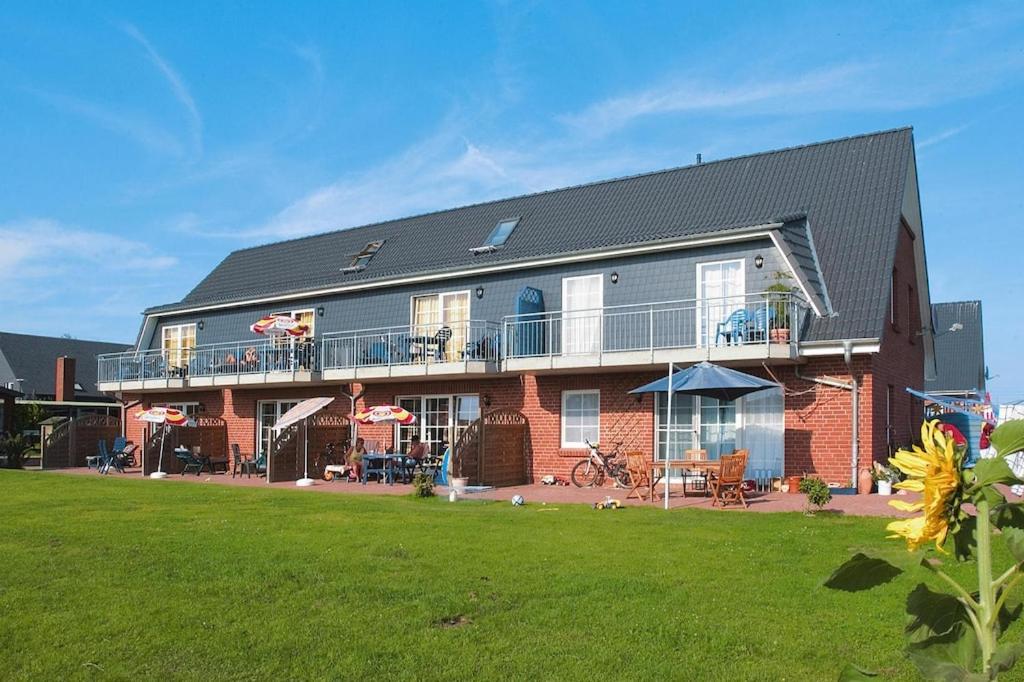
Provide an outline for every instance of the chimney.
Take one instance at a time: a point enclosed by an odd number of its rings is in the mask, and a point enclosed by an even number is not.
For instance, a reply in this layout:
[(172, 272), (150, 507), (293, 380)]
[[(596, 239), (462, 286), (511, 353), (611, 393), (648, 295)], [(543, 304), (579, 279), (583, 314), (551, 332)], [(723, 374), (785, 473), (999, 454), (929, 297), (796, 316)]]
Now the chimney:
[(696, 157), (696, 162), (698, 165), (702, 164), (702, 154), (697, 152)]
[(76, 362), (73, 357), (61, 356), (56, 359), (55, 398), (56, 401), (73, 401), (75, 398), (75, 376)]

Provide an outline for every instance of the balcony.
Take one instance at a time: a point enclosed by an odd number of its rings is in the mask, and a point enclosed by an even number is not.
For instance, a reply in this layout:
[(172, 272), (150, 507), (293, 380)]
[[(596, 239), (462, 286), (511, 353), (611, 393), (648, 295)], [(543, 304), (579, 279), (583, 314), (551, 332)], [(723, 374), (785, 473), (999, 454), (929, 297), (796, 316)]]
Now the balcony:
[(670, 362), (691, 363), (707, 359), (717, 362), (796, 361), (800, 330), (808, 310), (807, 303), (791, 293), (764, 292), (720, 299), (683, 300), (567, 312), (548, 312), (506, 317), (503, 324), (505, 351), (503, 367), (505, 371), (551, 371), (609, 367), (646, 367)]
[(106, 392), (150, 390), (171, 390), (188, 388), (221, 386), (307, 383), (320, 378), (315, 342), (311, 339), (301, 341), (266, 339), (253, 339), (245, 341), (205, 345), (183, 350), (151, 350), (100, 355), (98, 359), (98, 382), (100, 390)]
[(450, 325), (405, 325), (327, 334), (323, 337), (321, 349), (322, 376), (326, 380), (352, 381), (411, 378), (441, 378), (492, 374), (499, 371), (501, 327), (498, 323), (476, 320)]

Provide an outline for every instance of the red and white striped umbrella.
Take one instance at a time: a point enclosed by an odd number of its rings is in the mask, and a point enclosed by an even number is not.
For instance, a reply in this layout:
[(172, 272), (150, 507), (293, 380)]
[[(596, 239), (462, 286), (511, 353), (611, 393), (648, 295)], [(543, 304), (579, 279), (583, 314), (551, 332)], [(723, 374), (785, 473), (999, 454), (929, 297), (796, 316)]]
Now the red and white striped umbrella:
[(249, 327), (254, 333), (271, 336), (284, 336), (301, 337), (309, 334), (309, 327), (308, 325), (288, 316), (282, 315), (274, 315), (263, 317)]
[(174, 426), (183, 426), (190, 425), (191, 421), (189, 417), (179, 410), (172, 408), (158, 406), (143, 410), (135, 414), (135, 418), (140, 421), (157, 424), (168, 424)]
[(371, 407), (360, 411), (353, 415), (353, 419), (361, 424), (392, 423), (397, 423), (403, 425), (407, 425), (415, 423), (417, 417), (401, 407), (390, 405), (380, 405)]

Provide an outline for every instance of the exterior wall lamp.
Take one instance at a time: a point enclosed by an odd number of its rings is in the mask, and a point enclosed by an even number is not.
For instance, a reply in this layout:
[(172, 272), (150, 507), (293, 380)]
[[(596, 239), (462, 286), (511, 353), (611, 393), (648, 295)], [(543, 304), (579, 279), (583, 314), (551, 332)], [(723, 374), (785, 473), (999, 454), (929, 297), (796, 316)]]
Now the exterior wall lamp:
[(761, 269), (764, 263), (764, 259), (762, 255), (758, 254), (754, 260), (754, 264), (757, 269)]
[(198, 330), (203, 330), (205, 326), (205, 324), (204, 320), (199, 320), (196, 325)]
[(482, 299), (484, 295), (484, 287), (480, 286), (478, 286), (475, 291), (476, 298), (478, 299)]
[(617, 284), (619, 280), (619, 273), (615, 272), (612, 272), (610, 276), (610, 280), (612, 284)]
[(325, 309), (324, 306), (321, 306), (317, 307), (316, 312), (318, 317), (323, 317), (325, 313)]

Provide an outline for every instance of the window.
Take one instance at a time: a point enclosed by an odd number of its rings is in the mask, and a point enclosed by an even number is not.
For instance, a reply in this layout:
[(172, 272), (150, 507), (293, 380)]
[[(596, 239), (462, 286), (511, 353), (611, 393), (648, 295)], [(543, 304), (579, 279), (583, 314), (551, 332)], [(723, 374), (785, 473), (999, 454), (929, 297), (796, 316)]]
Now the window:
[(720, 323), (726, 322), (735, 311), (743, 309), (746, 303), (745, 288), (745, 260), (739, 259), (726, 261), (701, 263), (697, 264), (697, 288), (700, 311), (700, 321), (699, 345), (712, 345), (719, 342), (716, 332)]
[(181, 368), (187, 365), (191, 350), (196, 346), (196, 324), (189, 324), (166, 326), (162, 328), (162, 354), (168, 366), (174, 368)]
[(271, 429), (275, 423), (289, 410), (297, 405), (299, 401), (289, 400), (273, 400), (269, 401), (258, 401), (258, 415), (256, 439), (256, 456), (269, 455), (271, 444), (278, 434)]
[(519, 217), (499, 221), (497, 225), (494, 227), (483, 246), (470, 249), (472, 253), (485, 253), (493, 251), (503, 246), (519, 222)]
[(899, 331), (898, 286), (898, 270), (894, 267), (891, 274), (890, 299), (890, 322), (893, 329)]
[(599, 442), (600, 420), (600, 391), (596, 390), (586, 391), (564, 391), (562, 395), (562, 425), (561, 448), (582, 448), (587, 447), (587, 441), (594, 443)]
[(457, 349), (464, 349), (467, 340), (468, 326), (470, 318), (470, 292), (453, 292), (411, 297), (411, 335), (416, 337), (433, 336), (443, 327), (449, 328), (453, 334), (445, 345), (446, 361), (458, 360), (456, 356)]
[(467, 428), (480, 417), (479, 399), (478, 395), (442, 395), (438, 396), (399, 396), (396, 403), (416, 416), (417, 420), (414, 424), (406, 426), (397, 426), (396, 445), (397, 451), (406, 452), (413, 436), (418, 434), (430, 452), (440, 454), (441, 444), (451, 439), (450, 443), (456, 443)]
[(351, 272), (358, 272), (366, 268), (374, 256), (380, 249), (385, 242), (382, 240), (368, 243), (360, 252), (352, 256), (352, 260), (349, 266), (342, 268), (342, 272), (348, 273)]

